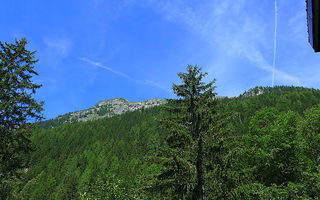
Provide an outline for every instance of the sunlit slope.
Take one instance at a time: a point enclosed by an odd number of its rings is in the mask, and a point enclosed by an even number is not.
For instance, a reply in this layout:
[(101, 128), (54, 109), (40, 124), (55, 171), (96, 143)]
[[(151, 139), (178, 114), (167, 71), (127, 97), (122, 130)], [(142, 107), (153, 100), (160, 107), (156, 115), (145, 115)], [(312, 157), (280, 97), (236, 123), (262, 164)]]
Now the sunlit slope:
[[(133, 193), (143, 186), (144, 179), (159, 169), (155, 166), (149, 166), (148, 157), (156, 152), (158, 148), (165, 147), (165, 140), (167, 133), (161, 129), (155, 118), (166, 115), (158, 105), (147, 109), (140, 109), (106, 118), (82, 122), (64, 123), (56, 126), (36, 129), (33, 134), (32, 140), (36, 149), (31, 156), (25, 180), (21, 188), (21, 194), (34, 199), (66, 199), (79, 198), (79, 194), (88, 190), (89, 185), (103, 174), (108, 174), (116, 179), (122, 181), (121, 186), (129, 193)], [(240, 135), (247, 132), (250, 119), (258, 111), (266, 107), (273, 107), (282, 112), (294, 111), (302, 115), (306, 109), (310, 108), (320, 103), (320, 90), (297, 87), (290, 87), (280, 86), (273, 88), (268, 88), (259, 87), (252, 89), (236, 98), (227, 98), (217, 99), (220, 103), (219, 113), (231, 112), (237, 115), (232, 122)]]

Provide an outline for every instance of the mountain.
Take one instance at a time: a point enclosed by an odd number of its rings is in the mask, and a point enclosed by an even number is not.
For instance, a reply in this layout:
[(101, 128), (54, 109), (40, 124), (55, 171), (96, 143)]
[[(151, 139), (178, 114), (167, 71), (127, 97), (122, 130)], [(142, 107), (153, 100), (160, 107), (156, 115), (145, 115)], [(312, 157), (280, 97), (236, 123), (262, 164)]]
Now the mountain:
[(262, 87), (256, 87), (252, 89), (250, 89), (243, 94), (241, 95), (245, 98), (247, 98), (247, 97), (260, 95), (264, 93), (264, 91)]
[(91, 108), (84, 110), (73, 112), (68, 113), (57, 117), (53, 119), (45, 121), (38, 123), (39, 127), (46, 128), (52, 127), (66, 123), (82, 122), (104, 118), (108, 118), (117, 115), (122, 114), (126, 112), (149, 108), (160, 105), (165, 103), (167, 101), (160, 99), (151, 99), (146, 101), (136, 102), (129, 101), (125, 99), (121, 98), (113, 98), (115, 99), (104, 100), (97, 103)]
[[(260, 87), (254, 88), (238, 97), (230, 98), (218, 98), (217, 114), (222, 117), (214, 121), (212, 130), (215, 137), (207, 141), (206, 146), (209, 150), (206, 177), (206, 188), (208, 199), (315, 199), (320, 196), (320, 180), (319, 164), (320, 134), (320, 90), (298, 87), (279, 86), (275, 87)], [(155, 119), (169, 116), (159, 105), (166, 102), (162, 100), (152, 100), (135, 103), (119, 98), (99, 102), (90, 109), (66, 114), (55, 119), (42, 122), (32, 134), (32, 139), (35, 149), (28, 160), (29, 169), (25, 172), (23, 181), (17, 193), (23, 199), (81, 199), (84, 194), (91, 194), (97, 199), (107, 199), (106, 194), (121, 197), (112, 199), (173, 199), (165, 193), (159, 194), (145, 191), (153, 177), (161, 172), (162, 168), (154, 163), (150, 163), (150, 159), (159, 153), (159, 149), (167, 149), (166, 141), (168, 134)]]

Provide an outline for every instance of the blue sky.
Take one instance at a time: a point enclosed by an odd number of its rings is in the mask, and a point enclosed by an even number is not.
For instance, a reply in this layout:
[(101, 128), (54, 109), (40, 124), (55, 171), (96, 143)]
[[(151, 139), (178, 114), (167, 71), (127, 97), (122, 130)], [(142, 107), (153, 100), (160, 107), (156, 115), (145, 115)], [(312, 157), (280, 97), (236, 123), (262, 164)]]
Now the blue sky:
[[(88, 108), (101, 100), (120, 97), (133, 101), (139, 101), (155, 98), (172, 98), (171, 85), (179, 81), (176, 74), (185, 70), (187, 64), (197, 64), (210, 74), (206, 80), (217, 79), (217, 93), (222, 96), (236, 96), (255, 86), (272, 86), (272, 70), (274, 46), (275, 9), (273, 0), (184, 0), (76, 0), (60, 1), (20, 0), (10, 1), (0, 0), (0, 40), (10, 42), (17, 38), (26, 37), (30, 43), (28, 49), (37, 51), (36, 56), (39, 60), (35, 68), (41, 76), (35, 78), (36, 82), (44, 85), (38, 92), (36, 98), (45, 101), (44, 117), (51, 118), (64, 113)], [(315, 54), (307, 41), (307, 31), (305, 7), (305, 1), (278, 0), (278, 19), (275, 85), (291, 85), (320, 88), (320, 54)]]

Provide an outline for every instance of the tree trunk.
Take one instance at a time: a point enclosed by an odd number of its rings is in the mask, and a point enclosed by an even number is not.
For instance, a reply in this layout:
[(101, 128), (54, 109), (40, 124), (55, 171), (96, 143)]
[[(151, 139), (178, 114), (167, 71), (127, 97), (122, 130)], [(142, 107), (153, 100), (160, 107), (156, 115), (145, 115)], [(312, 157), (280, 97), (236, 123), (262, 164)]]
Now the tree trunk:
[(195, 189), (195, 195), (196, 199), (204, 200), (204, 183), (203, 160), (203, 139), (201, 134), (198, 141), (197, 158), (196, 168), (197, 170), (197, 185)]

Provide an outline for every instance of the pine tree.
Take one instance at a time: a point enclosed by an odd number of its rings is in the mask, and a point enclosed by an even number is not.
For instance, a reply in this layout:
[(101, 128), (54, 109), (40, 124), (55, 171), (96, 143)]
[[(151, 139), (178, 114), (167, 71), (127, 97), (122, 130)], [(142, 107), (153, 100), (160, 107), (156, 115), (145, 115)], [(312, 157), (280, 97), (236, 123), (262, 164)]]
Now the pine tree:
[(204, 199), (205, 195), (204, 190), (204, 137), (209, 133), (209, 129), (212, 123), (215, 110), (214, 108), (216, 102), (214, 98), (216, 94), (214, 91), (216, 87), (214, 86), (215, 80), (204, 84), (203, 79), (208, 73), (201, 73), (201, 69), (197, 66), (187, 65), (187, 73), (179, 73), (178, 76), (183, 81), (181, 85), (173, 84), (173, 90), (179, 99), (169, 99), (168, 104), (163, 107), (169, 112), (169, 117), (164, 119), (159, 120), (163, 127), (168, 130), (170, 134), (167, 139), (168, 148), (164, 150), (160, 151), (159, 155), (154, 160), (164, 167), (164, 170), (158, 175), (157, 179), (152, 188), (162, 191), (167, 190), (175, 199)]
[[(41, 85), (33, 83), (32, 76), (35, 75), (39, 75), (34, 70), (34, 64), (38, 61), (34, 56), (35, 52), (28, 51), (26, 48), (27, 41), (24, 37), (20, 40), (16, 40), (14, 44), (4, 43), (0, 42), (0, 190), (0, 194), (7, 195), (10, 187), (6, 184), (15, 178), (17, 170), (25, 167), (24, 157), (22, 156), (31, 151), (29, 136), (30, 121), (34, 119), (38, 120), (42, 119), (41, 111), (43, 103), (41, 102), (37, 102), (32, 96)], [(0, 198), (5, 198), (4, 196), (0, 196)]]

